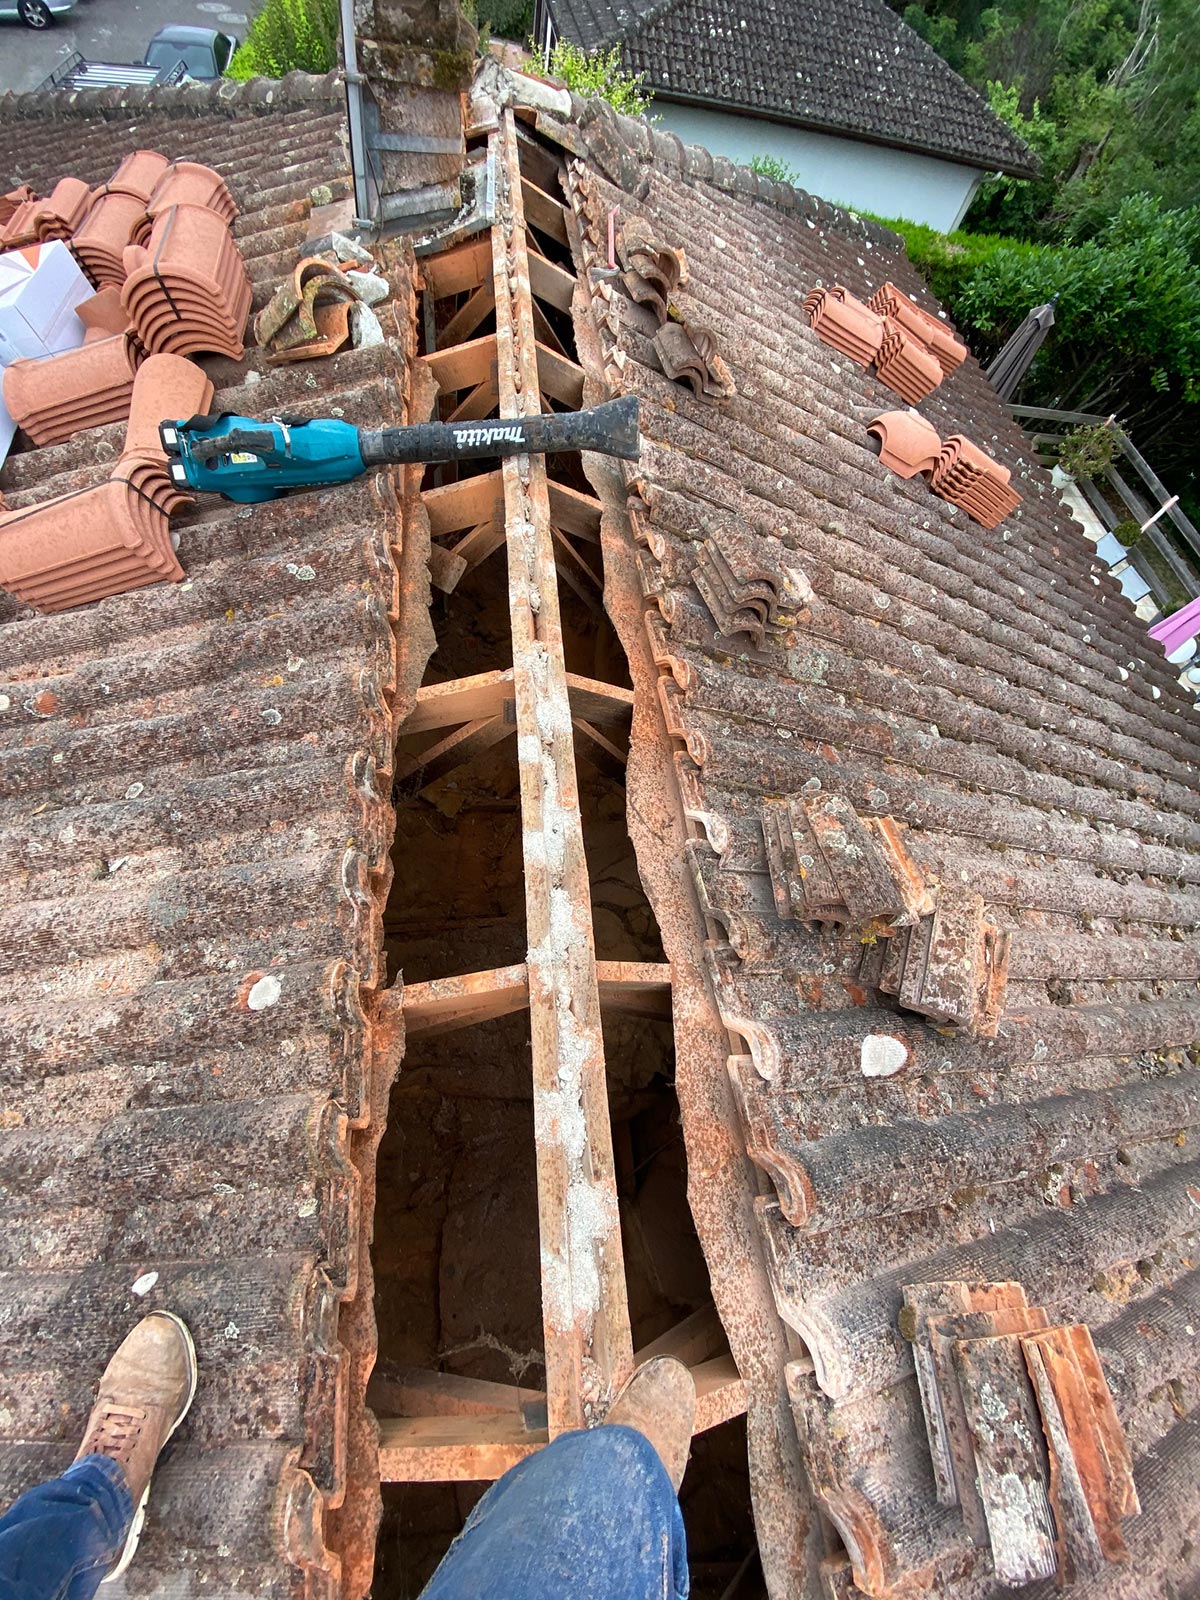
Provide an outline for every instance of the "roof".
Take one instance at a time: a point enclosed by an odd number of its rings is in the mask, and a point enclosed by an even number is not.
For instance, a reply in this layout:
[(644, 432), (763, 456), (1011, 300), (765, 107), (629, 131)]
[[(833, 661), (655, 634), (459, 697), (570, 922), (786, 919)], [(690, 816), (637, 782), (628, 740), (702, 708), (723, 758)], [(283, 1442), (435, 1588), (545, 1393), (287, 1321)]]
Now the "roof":
[[(836, 281), (864, 299), (888, 279), (937, 312), (895, 238), (642, 125), (576, 105), (574, 192), (595, 333), (584, 363), (610, 390), (640, 396), (644, 451), (625, 479), (591, 469), (609, 513), (606, 602), (630, 653), (636, 693), (629, 804), (639, 862), (674, 970), (679, 1078), (693, 1205), (734, 1353), (751, 1386), (750, 1443), (760, 1544), (778, 1593), (816, 1592), (795, 1576), (804, 1495), (790, 1484), (777, 1395), (786, 1381), (793, 1437), (821, 1513), (851, 1557), (824, 1562), (829, 1593), (999, 1593), (985, 1553), (936, 1495), (911, 1346), (901, 1332), (902, 1287), (946, 1279), (1018, 1280), (1052, 1318), (1089, 1323), (1133, 1454), (1143, 1511), (1124, 1526), (1132, 1559), (1081, 1586), (1089, 1596), (1189, 1594), (1200, 1579), (1197, 1355), (1200, 1083), (1194, 1046), (1200, 1034), (1200, 807), (1195, 710), (1070, 517), (972, 358), (920, 406), (943, 437), (962, 430), (1011, 470), (1024, 502), (994, 533), (880, 464), (865, 424), (897, 401), (876, 379), (816, 340), (800, 309), (807, 290)], [(820, 793), (897, 821), (919, 873), (945, 893), (967, 884), (1010, 940), (1006, 1003), (995, 1039), (928, 1022), (881, 993), (859, 930), (817, 929), (781, 916), (769, 869), (763, 803)], [(617, 224), (687, 256), (688, 282), (671, 297), (685, 323), (708, 330), (738, 389), (719, 404), (665, 378), (652, 339), (656, 318), (601, 276), (610, 208)], [(703, 542), (752, 538), (804, 572), (815, 596), (790, 645), (721, 636), (692, 576)], [(791, 1349), (762, 1369), (764, 1287)], [(738, 1167), (726, 1140), (745, 1150), (759, 1171)]]
[[(0, 1010), (0, 1168), (4, 1175), (0, 1316), (0, 1504), (70, 1461), (106, 1357), (144, 1309), (167, 1304), (191, 1323), (206, 1380), (180, 1440), (160, 1469), (137, 1564), (115, 1593), (333, 1596), (340, 1570), (366, 1590), (378, 1511), (378, 1470), (349, 1426), (373, 1329), (369, 1261), (360, 1262), (360, 1211), (369, 1212), (372, 1089), (386, 1083), (388, 1033), (377, 1022), (381, 901), (390, 880), (392, 707), (402, 707), (424, 635), (425, 593), (398, 576), (390, 540), (399, 513), (395, 485), (384, 474), (286, 505), (239, 507), (209, 499), (175, 522), (187, 581), (128, 593), (75, 612), (39, 617), (5, 599), (0, 624), (0, 824), (8, 886), (0, 919), (7, 984)], [(235, 232), (261, 304), (308, 234), (312, 204), (347, 190), (339, 82), (294, 80), (290, 84), (77, 97), (51, 119), (34, 96), (0, 103), (6, 176), (43, 187), (65, 171), (97, 184), (136, 146), (215, 165), (242, 208)], [(349, 408), (397, 421), (405, 350), (390, 345), (342, 354), (313, 371), (209, 360), (218, 406), (244, 411)], [(11, 506), (101, 479), (121, 446), (123, 423), (8, 459), (0, 483)], [(398, 254), (392, 280), (402, 308), (411, 289)], [(398, 658), (393, 620), (400, 615), (409, 653)]]
[(1028, 146), (995, 115), (986, 102), (883, 0), (811, 0), (786, 7), (770, 0), (636, 0), (550, 0), (560, 34), (590, 49), (620, 43), (625, 66), (646, 75), (646, 84), (659, 100), (691, 102), (922, 153), (1020, 177), (1036, 177), (1040, 165)]

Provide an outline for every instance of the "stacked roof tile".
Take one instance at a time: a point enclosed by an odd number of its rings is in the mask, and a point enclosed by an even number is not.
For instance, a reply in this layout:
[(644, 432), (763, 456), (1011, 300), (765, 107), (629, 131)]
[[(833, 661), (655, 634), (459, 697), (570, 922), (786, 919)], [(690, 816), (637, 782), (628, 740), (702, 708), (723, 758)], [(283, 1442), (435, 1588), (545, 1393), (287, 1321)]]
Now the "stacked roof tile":
[(10, 415), (37, 446), (58, 443), (85, 429), (128, 417), (137, 369), (144, 353), (136, 338), (122, 331), (52, 355), (18, 360), (3, 370), (3, 398)]
[[(764, 1561), (780, 1592), (796, 1592), (774, 1393), (783, 1375), (807, 1478), (846, 1555), (825, 1557), (821, 1581), (835, 1594), (1005, 1593), (991, 1546), (939, 1494), (904, 1297), (924, 1284), (1014, 1282), (1054, 1326), (1089, 1328), (1132, 1460), (1136, 1497), (1119, 1502), (1127, 1565), (1101, 1561), (1081, 1593), (1126, 1599), (1189, 1593), (1200, 1580), (1199, 1161), (1200, 807), (1194, 713), (970, 359), (921, 404), (934, 438), (978, 440), (1025, 497), (987, 543), (962, 509), (891, 473), (872, 451), (866, 426), (888, 403), (878, 380), (821, 344), (807, 324), (802, 299), (814, 281), (836, 282), (864, 301), (889, 282), (926, 307), (928, 298), (891, 237), (636, 125), (600, 114), (569, 136), (586, 157), (570, 169), (595, 330), (584, 360), (611, 390), (639, 394), (644, 448), (621, 493), (607, 475), (594, 480), (639, 559), (621, 562), (615, 533), (609, 607), (637, 661), (637, 607), (644, 608), (646, 674), (657, 673), (682, 827), (660, 805), (645, 735), (630, 769), (631, 817), (657, 805), (658, 830), (636, 834), (641, 869), (677, 969), (703, 956), (717, 1019), (736, 1041), (728, 1060), (697, 1018), (695, 992), (676, 1013), (694, 1209), (714, 1268), (714, 1291), (751, 1392), (751, 1461)], [(864, 920), (799, 916), (817, 855), (778, 823), (825, 796), (859, 819), (890, 820), (936, 910), (864, 944)], [(604, 261), (586, 241), (614, 206), (617, 221), (687, 254), (678, 312), (714, 330), (738, 391), (719, 403), (666, 380), (653, 345), (654, 317), (602, 276)], [(717, 633), (696, 575), (696, 546), (730, 525), (769, 542), (807, 575), (814, 595), (792, 642)], [(764, 1373), (753, 1250), (725, 1193), (718, 1085), (730, 1072), (741, 1139), (769, 1187), (752, 1204), (772, 1302), (793, 1350)], [(692, 943), (671, 862), (682, 851), (709, 940)]]
[(879, 456), (884, 465), (904, 479), (923, 474), (933, 492), (961, 507), (974, 520), (989, 528), (995, 528), (1021, 504), (1022, 497), (1011, 485), (1011, 469), (995, 461), (962, 434), (954, 434), (943, 443), (934, 426), (914, 410), (887, 412), (871, 420), (867, 431), (879, 440)]
[[(193, 1411), (161, 1467), (136, 1563), (110, 1592), (322, 1600), (367, 1590), (379, 1472), (363, 1459), (359, 1374), (368, 1364), (348, 1317), (371, 1329), (369, 1261), (360, 1261), (358, 1161), (372, 1078), (395, 1065), (376, 1022), (381, 900), (389, 876), (391, 731), (427, 653), (421, 524), (401, 519), (396, 480), (386, 473), (331, 492), (253, 509), (211, 501), (176, 521), (184, 585), (156, 584), (62, 616), (40, 616), (0, 595), (0, 828), (7, 879), (0, 945), (8, 981), (0, 1018), (0, 1239), (0, 1504), (70, 1461), (106, 1355), (146, 1307), (170, 1305), (193, 1327), (205, 1380)], [(125, 153), (148, 145), (217, 168), (238, 198), (236, 237), (261, 300), (305, 240), (313, 193), (346, 193), (341, 84), (303, 80), (232, 91), (75, 97), (68, 109), (27, 99), (0, 104), (7, 179), (43, 189), (63, 170), (102, 184)], [(223, 358), (207, 363), (218, 403), (239, 411), (343, 409), (385, 425), (401, 419), (405, 350), (386, 344), (327, 362), (317, 395), (299, 375)], [(0, 480), (10, 510), (103, 486), (122, 453), (154, 446), (137, 398), (129, 424), (100, 425), (71, 441), (9, 456)], [(409, 325), (408, 269), (392, 257), (400, 329)]]
[(0, 588), (42, 611), (58, 611), (157, 582), (182, 580), (184, 573), (175, 556), (167, 519), (192, 501), (189, 494), (181, 493), (170, 475), (158, 435), (159, 421), (208, 411), (214, 388), (200, 367), (183, 358), (164, 354), (148, 357), (132, 383), (132, 410), (122, 452), (105, 482), (75, 490), (0, 514)]
[(121, 301), (144, 348), (184, 355), (195, 352), (221, 353), (238, 360), (242, 353), (242, 336), (251, 303), (251, 287), (242, 259), (224, 218), (206, 206), (176, 203), (156, 214), (146, 245), (128, 245), (123, 256), (125, 275)]
[[(55, 239), (70, 239), (87, 214), (91, 201), (91, 193), (86, 182), (78, 178), (67, 176), (58, 179), (45, 197), (40, 198), (33, 194), (17, 201), (0, 230), (0, 246), (7, 250)], [(19, 193), (20, 186), (10, 193)]]

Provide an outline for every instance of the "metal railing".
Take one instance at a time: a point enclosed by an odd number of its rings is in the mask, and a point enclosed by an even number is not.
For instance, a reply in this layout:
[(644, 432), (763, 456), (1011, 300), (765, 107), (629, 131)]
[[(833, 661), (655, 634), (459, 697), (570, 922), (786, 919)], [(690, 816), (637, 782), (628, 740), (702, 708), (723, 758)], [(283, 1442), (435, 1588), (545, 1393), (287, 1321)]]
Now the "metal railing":
[[(1147, 461), (1117, 425), (1118, 459), (1096, 479), (1076, 479), (1077, 488), (1109, 534), (1123, 521), (1132, 520), (1145, 530), (1140, 539), (1149, 544), (1189, 598), (1200, 596), (1200, 531), (1181, 509)], [(1055, 458), (1044, 446), (1059, 444), (1074, 428), (1106, 424), (1111, 419), (1097, 414), (1010, 404), (1010, 413), (1021, 424), (1042, 459), (1051, 464)], [(1172, 611), (1178, 603), (1178, 595), (1164, 582), (1160, 568), (1148, 559), (1140, 544), (1127, 552), (1128, 563), (1141, 576), (1159, 606)], [(1148, 529), (1144, 525), (1157, 514), (1158, 520)], [(1120, 512), (1112, 505), (1117, 500)]]

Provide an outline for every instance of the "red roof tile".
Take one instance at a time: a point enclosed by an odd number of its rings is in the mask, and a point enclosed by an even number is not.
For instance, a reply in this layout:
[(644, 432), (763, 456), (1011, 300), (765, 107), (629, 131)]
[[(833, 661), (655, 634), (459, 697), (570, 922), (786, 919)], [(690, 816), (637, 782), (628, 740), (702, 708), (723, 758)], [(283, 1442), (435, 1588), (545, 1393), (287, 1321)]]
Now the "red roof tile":
[[(1020, 486), (1003, 527), (988, 535), (916, 478), (901, 481), (872, 453), (866, 427), (887, 405), (881, 383), (813, 336), (803, 306), (812, 284), (836, 282), (865, 301), (887, 280), (926, 306), (930, 299), (890, 237), (602, 112), (572, 139), (595, 154), (580, 189), (586, 266), (600, 268), (599, 223), (616, 206), (618, 224), (686, 254), (690, 279), (674, 298), (718, 339), (738, 392), (716, 403), (667, 380), (652, 344), (652, 311), (619, 293), (594, 292), (594, 374), (641, 397), (644, 451), (628, 474), (630, 523), (679, 796), (693, 836), (680, 842), (711, 937), (703, 951), (719, 1015), (737, 1042), (729, 1059), (745, 1144), (769, 1187), (754, 1203), (774, 1301), (801, 1356), (785, 1368), (800, 1448), (820, 1503), (851, 1552), (835, 1592), (997, 1592), (958, 1509), (939, 1505), (901, 1299), (905, 1286), (944, 1279), (1017, 1281), (1054, 1321), (1089, 1325), (1131, 1449), (1142, 1511), (1123, 1525), (1132, 1564), (1107, 1570), (1088, 1593), (1130, 1596), (1187, 1589), (1200, 1569), (1195, 1340), (1183, 1333), (1195, 1302), (1200, 1080), (1191, 1059), (1200, 1028), (1200, 806), (1194, 714), (1114, 584), (1109, 583), (973, 360), (962, 363), (922, 405), (931, 438), (971, 438), (1000, 490)], [(836, 796), (858, 816), (894, 818), (915, 871), (962, 924), (953, 940), (930, 929), (917, 966), (905, 954), (913, 929), (864, 945), (861, 925), (805, 926), (794, 918), (771, 807)], [(728, 525), (770, 543), (812, 582), (809, 616), (791, 637), (732, 637), (715, 629), (694, 552)], [(752, 1386), (750, 1439), (765, 1562), (784, 1559), (770, 1428), (779, 1372)], [(697, 1217), (711, 1217), (728, 1168), (697, 1156), (714, 1138), (681, 1089)], [(747, 1268), (722, 1234), (706, 1236), (717, 1298), (741, 1295)], [(668, 837), (638, 855), (654, 900), (664, 890)], [(646, 744), (630, 764), (632, 813), (653, 796)], [(970, 1027), (964, 978), (982, 985), (980, 1026)], [(734, 1315), (726, 1323), (738, 1360), (753, 1361)], [(635, 603), (611, 581), (614, 616)], [(684, 944), (663, 924), (673, 961)]]
[[(10, 982), (0, 1012), (0, 1165), (5, 1185), (0, 1251), (0, 1503), (69, 1461), (106, 1354), (147, 1306), (170, 1305), (192, 1324), (206, 1380), (178, 1445), (162, 1466), (131, 1583), (139, 1592), (321, 1597), (337, 1593), (337, 1547), (330, 1509), (353, 1469), (359, 1494), (342, 1526), (372, 1527), (372, 1493), (346, 1451), (348, 1353), (339, 1341), (339, 1311), (359, 1283), (358, 1178), (350, 1157), (367, 1108), (380, 942), (380, 900), (391, 830), (392, 709), (408, 691), (396, 678), (397, 573), (390, 541), (400, 517), (394, 484), (381, 474), (333, 491), (251, 509), (210, 501), (176, 522), (183, 584), (158, 583), (61, 616), (36, 616), (0, 596), (0, 841), (9, 876), (0, 943)], [(296, 101), (285, 88), (264, 116), (222, 91), (184, 117), (162, 105), (47, 118), (26, 104), (5, 128), (6, 162), (41, 189), (62, 169), (102, 182), (125, 151), (147, 145), (213, 165), (227, 177), (243, 212), (235, 231), (254, 278), (265, 286), (302, 243), (311, 188), (327, 181), (344, 191), (340, 91), (334, 84)], [(246, 411), (331, 406), (391, 421), (405, 351), (386, 345), (325, 362), (316, 395), (299, 372), (275, 374), (255, 362), (210, 361), (220, 404)], [(153, 452), (118, 462), (126, 427), (118, 422), (65, 443), (9, 457), (0, 484), (16, 508), (156, 469)], [(153, 356), (141, 371), (156, 377), (171, 358)]]

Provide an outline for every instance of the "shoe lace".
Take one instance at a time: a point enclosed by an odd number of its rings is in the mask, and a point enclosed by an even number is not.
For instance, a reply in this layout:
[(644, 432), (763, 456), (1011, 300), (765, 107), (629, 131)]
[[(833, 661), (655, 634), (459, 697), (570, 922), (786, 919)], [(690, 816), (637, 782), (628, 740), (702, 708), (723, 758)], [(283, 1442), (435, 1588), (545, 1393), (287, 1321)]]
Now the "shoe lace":
[(147, 1411), (137, 1408), (110, 1408), (101, 1413), (95, 1420), (91, 1434), (87, 1442), (87, 1453), (102, 1454), (118, 1461), (123, 1460), (136, 1445), (147, 1419)]

